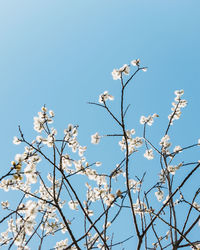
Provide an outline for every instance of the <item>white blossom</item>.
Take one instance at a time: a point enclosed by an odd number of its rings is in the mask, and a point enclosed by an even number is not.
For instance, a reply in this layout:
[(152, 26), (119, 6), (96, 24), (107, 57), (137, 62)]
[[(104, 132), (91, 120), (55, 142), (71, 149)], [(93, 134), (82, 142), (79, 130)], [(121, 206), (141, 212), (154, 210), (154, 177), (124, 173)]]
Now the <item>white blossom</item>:
[(130, 67), (126, 64), (125, 64), (118, 70), (121, 72), (122, 72), (127, 75), (130, 73)]
[(26, 203), (26, 208), (25, 212), (26, 218), (30, 219), (34, 219), (36, 217), (38, 210), (38, 203), (34, 201), (30, 200), (29, 199)]
[(112, 74), (113, 80), (117, 80), (121, 79), (122, 73), (126, 74), (127, 75), (128, 75), (130, 71), (130, 67), (126, 64), (124, 65), (119, 69), (114, 69), (112, 72)]
[(140, 59), (134, 59), (136, 60), (132, 60), (131, 63), (133, 66), (138, 66), (139, 68), (140, 63)]
[(54, 248), (56, 249), (54, 250), (62, 250), (66, 249), (66, 248), (68, 245), (68, 239), (64, 239), (66, 240), (62, 240), (58, 242), (57, 242)]
[(143, 143), (142, 138), (138, 137), (134, 138), (131, 142), (135, 147), (141, 147)]
[(94, 164), (98, 167), (102, 165), (102, 163), (98, 161)]
[(38, 117), (34, 117), (34, 130), (38, 132), (43, 132), (41, 131), (45, 128), (43, 128), (43, 124), (42, 120)]
[(106, 225), (106, 227), (104, 223), (103, 225), (103, 229), (108, 228), (110, 225), (111, 227), (111, 222), (109, 220)]
[(52, 117), (56, 116), (55, 115), (54, 111), (50, 110), (49, 111), (49, 115)]
[(168, 206), (169, 204), (169, 202), (167, 202), (169, 198), (169, 195), (167, 195), (165, 201), (164, 199), (163, 204), (166, 204), (166, 202)]
[(18, 139), (15, 135), (13, 139), (13, 144), (18, 145), (22, 142), (20, 141), (22, 140)]
[(114, 99), (114, 97), (107, 92), (109, 91), (104, 91), (104, 93), (99, 95), (99, 103), (103, 103), (107, 101), (108, 100), (113, 101)]
[(169, 172), (173, 175), (175, 174), (176, 170), (174, 166), (170, 165), (167, 167), (167, 168)]
[(155, 191), (155, 195), (157, 199), (159, 202), (163, 199), (164, 195), (164, 193), (160, 188), (156, 193)]
[(145, 67), (143, 68), (142, 69), (143, 72), (147, 72), (147, 67)]
[(91, 136), (91, 143), (94, 144), (98, 144), (100, 141), (101, 136), (97, 133), (99, 132), (96, 132), (95, 134)]
[(184, 94), (184, 90), (182, 89), (181, 90), (177, 90), (173, 93), (177, 96), (182, 96)]
[(153, 151), (152, 149), (148, 149), (150, 150), (146, 150), (144, 156), (146, 158), (149, 160), (152, 160), (154, 158)]
[(18, 162), (22, 162), (24, 159), (24, 155), (22, 154), (16, 154), (15, 157), (15, 161)]
[(106, 195), (104, 199), (104, 201), (107, 206), (111, 206), (112, 205), (115, 198), (115, 195), (110, 193)]
[(121, 73), (118, 69), (114, 69), (112, 72), (112, 74), (113, 80), (117, 80), (121, 79)]
[(71, 200), (68, 202), (68, 204), (70, 209), (74, 210), (78, 210), (77, 206), (78, 208), (78, 201), (74, 200), (75, 201)]
[(41, 142), (44, 140), (42, 136), (37, 136), (36, 139), (36, 141), (40, 143)]
[(138, 181), (133, 180), (135, 179), (129, 179), (128, 184), (129, 184), (129, 188), (132, 189), (133, 189), (133, 193), (139, 192), (140, 191), (140, 187), (141, 183)]
[(93, 216), (94, 214), (93, 210), (91, 210), (84, 208), (86, 209), (84, 209), (87, 215), (89, 216)]
[(161, 147), (162, 145), (162, 150), (163, 152), (167, 152), (167, 150), (171, 145), (170, 141), (169, 143), (170, 138), (169, 135), (166, 134), (164, 137), (163, 136), (160, 142)]
[(156, 113), (152, 115), (147, 116), (149, 117), (141, 116), (140, 121), (141, 124), (148, 124), (150, 126), (153, 124), (154, 120), (155, 117), (159, 117)]
[(174, 153), (178, 153), (182, 151), (182, 150), (181, 146), (178, 145), (177, 147), (176, 145), (173, 151)]
[(1, 205), (3, 209), (7, 209), (10, 205), (8, 201), (3, 201), (2, 200)]
[(86, 146), (79, 146), (78, 149), (78, 153), (80, 157), (82, 157), (87, 148)]
[(168, 119), (170, 120), (170, 124), (172, 125), (174, 120), (178, 120), (180, 118), (181, 114), (181, 108), (183, 108), (187, 106), (187, 101), (182, 99), (181, 98), (182, 94), (183, 96), (184, 91), (182, 90), (176, 90), (175, 93), (176, 96), (174, 100), (176, 101), (174, 102), (172, 102), (172, 109), (171, 107), (172, 112), (173, 113), (169, 114)]

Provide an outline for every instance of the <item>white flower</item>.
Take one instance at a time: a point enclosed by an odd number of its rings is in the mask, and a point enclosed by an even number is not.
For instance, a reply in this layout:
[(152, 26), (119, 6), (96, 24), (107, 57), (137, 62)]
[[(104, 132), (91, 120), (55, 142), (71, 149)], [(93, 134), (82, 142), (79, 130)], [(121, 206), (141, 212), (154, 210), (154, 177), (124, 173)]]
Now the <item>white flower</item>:
[(33, 184), (37, 183), (37, 174), (33, 173), (26, 173), (26, 184)]
[(39, 117), (34, 117), (34, 130), (38, 132), (41, 132), (44, 128), (43, 127), (43, 123)]
[(36, 136), (36, 141), (40, 143), (41, 142), (43, 141), (43, 137), (41, 136)]
[(121, 148), (122, 151), (124, 151), (126, 147), (126, 145), (124, 137), (123, 136), (121, 141), (118, 142), (120, 143), (118, 143)]
[(153, 124), (153, 117), (152, 116), (148, 116), (147, 119), (146, 123), (150, 126)]
[(57, 242), (54, 248), (57, 250), (62, 250), (66, 249), (66, 248), (68, 245), (68, 239), (64, 239), (66, 240), (62, 240), (58, 242)]
[(176, 145), (173, 151), (174, 153), (178, 153), (182, 151), (182, 148), (178, 145), (177, 147)]
[(72, 200), (68, 202), (69, 208), (73, 210), (78, 210), (77, 205), (78, 207), (78, 201), (75, 200), (75, 201)]
[(129, 179), (128, 184), (129, 184), (129, 188), (132, 189), (133, 189), (133, 193), (139, 192), (140, 191), (140, 187), (141, 183), (138, 181), (133, 180), (135, 179)]
[(133, 66), (138, 66), (139, 68), (140, 63), (140, 59), (135, 59), (137, 60), (132, 60), (131, 63)]
[(26, 203), (26, 208), (25, 213), (26, 217), (24, 217), (29, 219), (30, 219), (30, 220), (35, 218), (37, 214), (38, 210), (38, 203), (31, 200), (28, 200)]
[(111, 74), (112, 74), (113, 80), (119, 80), (121, 77), (121, 73), (118, 69), (114, 69)]
[(129, 179), (128, 184), (129, 182), (129, 187), (130, 189), (137, 185), (137, 181), (136, 181), (133, 179)]
[(15, 157), (15, 161), (17, 162), (21, 162), (25, 159), (24, 158), (23, 154), (16, 154)]
[(169, 195), (167, 195), (165, 201), (164, 199), (163, 204), (166, 204), (166, 202), (168, 206), (169, 204), (169, 202), (167, 202), (169, 198)]
[(98, 167), (102, 165), (102, 163), (98, 161), (94, 164)]
[(167, 134), (163, 137), (162, 138), (160, 143), (162, 146), (163, 143), (169, 140), (170, 140), (169, 134), (168, 136)]
[(49, 115), (52, 117), (56, 116), (55, 115), (54, 111), (50, 110), (49, 111)]
[(154, 120), (153, 118), (158, 117), (159, 117), (156, 113), (152, 115), (147, 116), (149, 117), (141, 116), (140, 121), (141, 124), (145, 124), (146, 123), (150, 126), (153, 124)]
[(156, 113), (155, 112), (152, 116), (153, 118), (158, 117), (160, 116)]
[(97, 133), (99, 132), (96, 132), (95, 134), (91, 136), (91, 143), (94, 144), (98, 144), (100, 141), (101, 136)]
[(185, 100), (180, 100), (179, 105), (180, 108), (182, 108), (186, 107), (188, 102)]
[(86, 209), (84, 209), (88, 216), (93, 216), (94, 214), (93, 210), (89, 210), (85, 208)]
[(135, 129), (131, 129), (130, 132), (133, 136), (135, 133)]
[(175, 166), (169, 165), (167, 168), (169, 172), (173, 175), (175, 175), (176, 170)]
[(155, 191), (155, 195), (156, 197), (159, 202), (163, 199), (164, 195), (164, 192), (163, 191), (159, 189), (156, 193)]
[(183, 89), (181, 90), (177, 90), (173, 93), (177, 96), (182, 96), (184, 94), (184, 90)]
[(146, 150), (144, 156), (146, 158), (149, 160), (152, 160), (154, 158), (153, 151), (151, 148), (150, 150)]
[(145, 67), (146, 68), (142, 68), (142, 70), (143, 72), (147, 72), (147, 68)]
[(13, 144), (17, 145), (21, 143), (21, 139), (20, 141), (15, 135), (13, 139)]
[(143, 142), (142, 143), (142, 138), (138, 137), (134, 138), (131, 142), (131, 144), (135, 146), (135, 147), (139, 147), (142, 146)]
[(45, 144), (49, 147), (53, 147), (54, 143), (54, 138), (50, 133), (47, 138), (48, 139), (44, 139), (43, 142)]
[(164, 138), (163, 136), (160, 142), (160, 145), (164, 148), (162, 149), (164, 153), (168, 147), (169, 148), (171, 145), (171, 143), (167, 141), (171, 140), (170, 139), (169, 135), (165, 135)]
[(169, 114), (168, 119), (170, 120), (170, 124), (172, 125), (174, 120), (178, 120), (180, 118), (181, 114), (181, 108), (183, 108), (187, 106), (187, 101), (182, 99), (181, 98), (182, 94), (183, 96), (184, 91), (182, 90), (176, 90), (175, 93), (176, 96), (174, 100), (176, 101), (174, 102), (172, 102), (172, 109), (171, 107), (172, 112), (173, 113)]
[(86, 146), (79, 146), (78, 151), (79, 156), (82, 157), (87, 148)]
[(104, 223), (103, 225), (103, 229), (108, 228), (111, 224), (110, 220), (109, 222), (107, 222), (106, 227)]
[(126, 134), (129, 140), (130, 138), (131, 140), (131, 136), (135, 134), (135, 130), (133, 129), (129, 130), (126, 130)]
[(145, 116), (141, 116), (140, 120), (140, 124), (142, 124), (142, 125), (146, 123), (146, 117)]
[(115, 195), (110, 193), (106, 195), (104, 201), (107, 206), (109, 206), (113, 205), (113, 202), (115, 198)]
[(124, 65), (119, 69), (114, 69), (112, 72), (112, 74), (113, 80), (117, 80), (121, 79), (122, 73), (126, 74), (127, 75), (128, 75), (130, 71), (130, 67), (126, 64)]
[(114, 97), (112, 95), (108, 94), (108, 91), (104, 91), (104, 93), (99, 96), (99, 103), (103, 103), (108, 100), (112, 100), (110, 101), (114, 100)]
[(161, 169), (161, 173), (159, 174), (159, 178), (161, 183), (165, 183), (166, 175), (166, 170)]
[(8, 201), (2, 201), (1, 204), (2, 208), (4, 209), (8, 208), (10, 204), (9, 203)]
[(119, 70), (121, 72), (122, 72), (127, 75), (130, 73), (130, 67), (126, 64), (122, 66)]
[(97, 246), (99, 249), (104, 250), (104, 247), (102, 243), (99, 243)]

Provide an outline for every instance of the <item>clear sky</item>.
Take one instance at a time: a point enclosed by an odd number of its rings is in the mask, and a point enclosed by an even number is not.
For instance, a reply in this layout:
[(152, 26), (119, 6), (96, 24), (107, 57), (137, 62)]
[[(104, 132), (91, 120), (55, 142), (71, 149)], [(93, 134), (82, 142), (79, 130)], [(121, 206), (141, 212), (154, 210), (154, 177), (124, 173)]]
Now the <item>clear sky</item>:
[[(56, 117), (55, 127), (62, 132), (68, 123), (79, 124), (80, 143), (84, 145), (89, 145), (87, 156), (91, 159), (111, 162), (110, 155), (115, 152), (109, 149), (108, 141), (96, 147), (90, 145), (90, 135), (96, 132), (103, 133), (109, 133), (115, 129), (114, 124), (103, 111), (94, 106), (87, 105), (87, 101), (97, 101), (99, 94), (106, 90), (118, 98), (119, 83), (112, 80), (111, 73), (114, 68), (118, 68), (136, 58), (140, 58), (143, 65), (148, 67), (148, 72), (139, 74), (136, 78), (134, 84), (127, 93), (127, 103), (132, 103), (128, 120), (130, 128), (135, 128), (141, 131), (139, 121), (140, 115), (147, 115), (157, 112), (160, 116), (152, 130), (156, 139), (161, 138), (167, 123), (167, 118), (176, 89), (184, 89), (186, 98), (189, 104), (183, 111), (183, 116), (175, 125), (172, 134), (176, 142), (184, 146), (195, 143), (200, 136), (199, 124), (200, 88), (199, 60), (200, 56), (200, 17), (199, 13), (200, 5), (200, 0), (162, 0), (99, 0), (60, 0), (56, 1), (50, 0), (22, 0), (6, 1), (0, 0), (0, 109), (1, 121), (0, 125), (1, 137), (1, 168), (0, 173), (4, 174), (10, 166), (10, 162), (20, 149), (12, 144), (13, 136), (18, 134), (18, 125), (21, 125), (25, 135), (32, 140), (33, 136), (33, 118), (44, 104), (49, 108), (55, 111)], [(119, 106), (113, 103), (113, 110), (117, 111)], [(3, 198), (5, 193), (1, 193)]]

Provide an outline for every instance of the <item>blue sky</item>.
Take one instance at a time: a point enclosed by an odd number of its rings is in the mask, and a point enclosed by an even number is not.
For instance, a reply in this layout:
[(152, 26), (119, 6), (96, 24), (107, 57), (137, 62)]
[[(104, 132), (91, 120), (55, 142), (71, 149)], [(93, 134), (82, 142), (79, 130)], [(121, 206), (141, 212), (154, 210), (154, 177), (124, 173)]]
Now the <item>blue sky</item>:
[(172, 0), (163, 1), (157, 0), (127, 0), (123, 1), (115, 0), (54, 1), (50, 0), (36, 1), (31, 0), (27, 1), (17, 0), (19, 1), (0, 1), (0, 112), (2, 120), (0, 124), (1, 138), (1, 169), (0, 173), (4, 173), (10, 166), (10, 162), (20, 149), (12, 145), (12, 137), (18, 133), (18, 125), (21, 125), (25, 135), (32, 140), (34, 135), (32, 122), (33, 118), (44, 104), (55, 111), (56, 115), (55, 127), (62, 132), (68, 123), (80, 124), (80, 144), (89, 145), (87, 156), (94, 160), (101, 160), (96, 157), (103, 158), (103, 162), (111, 162), (110, 155), (116, 151), (109, 149), (109, 140), (96, 147), (90, 145), (90, 135), (96, 132), (105, 133), (113, 131), (116, 127), (104, 112), (96, 107), (88, 105), (87, 101), (97, 101), (100, 93), (107, 90), (115, 96), (116, 102), (112, 106), (114, 111), (118, 111), (117, 99), (119, 95), (119, 83), (112, 80), (111, 73), (113, 69), (140, 57), (143, 65), (148, 67), (148, 71), (138, 75), (127, 93), (127, 103), (131, 103), (130, 115), (127, 119), (129, 126), (141, 132), (139, 121), (140, 116), (157, 112), (160, 116), (152, 130), (155, 134), (153, 138), (157, 143), (163, 134), (174, 96), (173, 92), (177, 89), (184, 89), (189, 105), (183, 112), (182, 118), (173, 126), (172, 137), (182, 146), (195, 143), (200, 136), (199, 126), (200, 86), (199, 64), (200, 52), (199, 48), (200, 40), (199, 24), (200, 20), (199, 11), (200, 1)]

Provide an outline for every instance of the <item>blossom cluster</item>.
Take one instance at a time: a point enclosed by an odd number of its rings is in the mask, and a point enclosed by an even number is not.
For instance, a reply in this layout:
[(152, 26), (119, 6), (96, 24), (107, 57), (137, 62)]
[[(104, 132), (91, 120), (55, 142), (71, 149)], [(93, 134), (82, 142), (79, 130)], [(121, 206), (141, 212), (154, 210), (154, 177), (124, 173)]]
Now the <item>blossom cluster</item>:
[(143, 141), (141, 137), (137, 137), (139, 136), (133, 138), (133, 137), (131, 136), (135, 134), (135, 130), (134, 129), (128, 130), (126, 132), (126, 139), (125, 136), (122, 136), (122, 140), (120, 142), (119, 140), (119, 145), (122, 151), (126, 150), (126, 140), (128, 144), (128, 150), (129, 154), (133, 154), (132, 153), (137, 151), (137, 148), (141, 147), (143, 143)]
[(169, 120), (171, 125), (172, 125), (174, 120), (178, 120), (180, 118), (181, 114), (181, 108), (183, 108), (187, 106), (187, 101), (183, 99), (181, 99), (182, 95), (184, 94), (184, 90), (177, 90), (174, 92), (176, 97), (175, 98), (173, 103), (172, 101), (172, 109), (171, 107), (172, 112), (168, 117)]
[[(112, 72), (113, 81), (114, 80), (118, 80), (122, 78), (122, 74), (124, 73), (125, 75), (129, 75), (130, 71), (130, 65), (126, 64), (124, 64), (121, 68), (117, 69), (114, 69)], [(132, 66), (136, 66), (139, 70), (140, 66), (140, 59), (134, 59), (136, 60), (132, 60), (131, 63)], [(147, 68), (146, 67), (142, 67), (144, 68), (140, 68), (145, 72), (147, 71)]]
[(140, 121), (141, 124), (148, 124), (150, 126), (153, 124), (154, 120), (155, 117), (159, 117), (158, 114), (154, 113), (156, 114), (151, 115), (147, 116), (149, 117), (141, 116)]
[(171, 145), (170, 141), (169, 143), (170, 138), (168, 134), (164, 135), (166, 136), (163, 136), (160, 142), (160, 144), (162, 147), (162, 152), (165, 153), (170, 153), (169, 150), (168, 150)]

